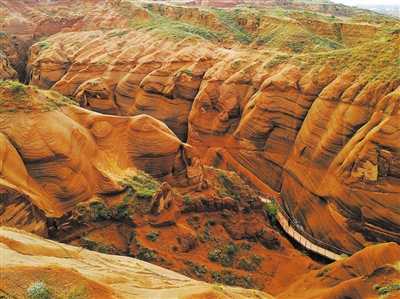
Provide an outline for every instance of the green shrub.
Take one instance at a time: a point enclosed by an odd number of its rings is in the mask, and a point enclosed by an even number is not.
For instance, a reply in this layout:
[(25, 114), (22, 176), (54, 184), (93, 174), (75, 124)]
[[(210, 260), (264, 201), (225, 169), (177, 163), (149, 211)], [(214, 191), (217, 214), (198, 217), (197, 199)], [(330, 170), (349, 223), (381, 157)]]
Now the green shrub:
[(157, 240), (157, 238), (159, 234), (159, 232), (156, 232), (152, 230), (146, 235), (146, 238), (154, 242), (158, 241)]
[(317, 277), (322, 277), (323, 276), (331, 270), (330, 268), (326, 268), (318, 274)]
[(246, 271), (253, 271), (254, 269), (254, 268), (251, 262), (245, 258), (241, 258), (238, 263), (238, 268), (241, 269), (245, 270)]
[(225, 248), (225, 253), (229, 255), (233, 255), (238, 252), (239, 248), (237, 244), (235, 242), (231, 241), (229, 245)]
[(86, 236), (83, 239), (82, 247), (89, 250), (95, 250), (96, 246), (97, 248), (97, 243)]
[(275, 224), (276, 222), (277, 217), (279, 209), (279, 207), (275, 201), (271, 201), (273, 202), (269, 202), (265, 203), (264, 208), (267, 214), (270, 218), (272, 223)]
[(224, 197), (228, 196), (236, 200), (239, 200), (240, 196), (238, 195), (236, 191), (236, 187), (234, 181), (223, 171), (217, 168), (217, 172), (219, 181), (224, 188), (217, 189), (220, 197)]
[(210, 227), (211, 226), (215, 226), (217, 224), (216, 221), (212, 220), (207, 220), (205, 224), (205, 226)]
[(102, 220), (108, 220), (110, 217), (110, 211), (106, 205), (100, 202), (92, 202), (88, 205), (91, 209), (92, 215), (92, 219), (93, 221)]
[(246, 242), (245, 242), (241, 244), (241, 247), (246, 250), (250, 250), (251, 249), (251, 245), (250, 245)]
[(346, 260), (350, 257), (346, 254), (341, 254), (340, 256), (341, 260)]
[(130, 208), (130, 204), (126, 202), (122, 202), (119, 204), (113, 205), (111, 208), (111, 213), (114, 219), (132, 219), (133, 221), (133, 216), (132, 216)]
[(190, 261), (189, 266), (191, 270), (197, 277), (201, 277), (208, 272), (204, 266), (200, 266)]
[(219, 260), (220, 264), (224, 267), (231, 267), (233, 264), (233, 260), (231, 255), (221, 254)]
[(238, 278), (233, 272), (228, 270), (224, 270), (220, 272), (215, 271), (211, 271), (211, 276), (214, 284), (215, 283), (222, 283), (226, 285), (232, 286), (235, 285)]
[(255, 253), (254, 255), (253, 253), (252, 258), (253, 263), (259, 266), (261, 263), (265, 258), (257, 255)]
[(110, 253), (110, 251), (112, 251), (113, 246), (100, 242), (98, 244), (97, 242), (98, 252), (103, 253)]
[(208, 254), (208, 258), (212, 261), (214, 261), (214, 262), (219, 260), (219, 259), (221, 252), (220, 250), (215, 250), (213, 251)]
[(37, 43), (39, 47), (43, 50), (49, 48), (51, 45), (47, 42), (41, 41)]
[(385, 286), (378, 289), (378, 294), (380, 295), (384, 295), (391, 292), (392, 290), (393, 292), (393, 287), (390, 285), (386, 286)]
[(51, 294), (52, 292), (50, 287), (45, 283), (41, 281), (35, 281), (35, 282), (31, 284), (27, 290), (26, 295), (31, 299), (49, 299), (51, 298)]
[(133, 257), (146, 261), (153, 261), (157, 259), (157, 253), (155, 250), (148, 248), (144, 246), (138, 241), (137, 240), (136, 245), (139, 247), (140, 251), (138, 254)]
[(10, 112), (14, 112), (12, 113), (18, 112), (18, 108), (14, 107), (7, 110)]
[(26, 86), (18, 82), (10, 81), (7, 82), (11, 85), (11, 89), (10, 89), (12, 93), (17, 93), (21, 91), (25, 88), (26, 88)]

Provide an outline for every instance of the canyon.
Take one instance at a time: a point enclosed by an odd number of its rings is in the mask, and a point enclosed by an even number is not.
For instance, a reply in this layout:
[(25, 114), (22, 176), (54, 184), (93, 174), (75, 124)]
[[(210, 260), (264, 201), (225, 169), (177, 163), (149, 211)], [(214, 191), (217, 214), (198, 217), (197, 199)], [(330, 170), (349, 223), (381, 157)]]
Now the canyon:
[[(123, 270), (113, 278), (99, 277), (72, 264), (80, 259), (79, 246), (104, 253), (84, 251), (85, 259), (102, 259), (104, 264), (121, 263), (121, 267), (137, 258), (214, 285), (189, 279), (169, 271), (167, 284), (180, 289), (168, 293), (166, 285), (159, 285), (165, 299), (180, 293), (188, 298), (360, 298), (378, 297), (380, 287), (393, 286), (386, 296), (399, 296), (400, 188), (400, 21), (392, 17), (322, 1), (260, 1), (256, 2), (208, 1), (182, 3), (117, 0), (67, 1), (0, 1), (2, 12), (0, 39), (1, 138), (0, 207), (3, 246), (16, 262), (2, 261), (2, 277), (28, 276), (19, 279), (28, 287), (28, 280), (39, 274), (32, 266), (22, 268), (29, 248), (35, 248), (35, 262), (53, 273), (73, 268), (84, 278), (88, 297), (129, 298), (129, 285), (119, 292), (117, 284), (130, 279)], [(332, 244), (344, 259), (324, 266), (325, 260), (291, 241), (268, 214), (257, 192), (274, 198), (299, 230), (326, 244)], [(48, 268), (46, 251), (52, 245), (68, 252), (69, 266), (57, 261), (58, 268)], [(145, 290), (150, 276), (167, 270), (138, 264), (149, 269), (141, 281)], [(2, 295), (20, 298), (22, 289), (10, 294), (11, 283), (6, 283)], [(27, 233), (54, 240), (46, 241)]]

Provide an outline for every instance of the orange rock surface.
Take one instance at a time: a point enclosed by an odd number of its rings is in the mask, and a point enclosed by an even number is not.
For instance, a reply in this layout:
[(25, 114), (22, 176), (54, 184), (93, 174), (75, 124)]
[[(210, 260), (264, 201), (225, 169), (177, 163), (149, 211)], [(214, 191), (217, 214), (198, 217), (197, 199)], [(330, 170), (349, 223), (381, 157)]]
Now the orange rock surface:
[(32, 284), (36, 282), (43, 282), (51, 289), (51, 293), (67, 297), (72, 295), (90, 298), (172, 298), (178, 295), (183, 298), (274, 298), (268, 294), (258, 291), (256, 296), (253, 290), (247, 290), (239, 288), (224, 286), (214, 286), (201, 282), (137, 259), (119, 256), (106, 255), (43, 239), (31, 234), (11, 228), (1, 227), (0, 242), (2, 253), (2, 265), (1, 269), (2, 285), (0, 292), (0, 296), (11, 296), (15, 298), (23, 298)]
[[(19, 228), (68, 243), (135, 257), (143, 257), (165, 267), (208, 281), (231, 283), (259, 289), (274, 295), (313, 297), (313, 292), (330, 299), (342, 293), (361, 298), (376, 295), (373, 289), (364, 290), (362, 279), (381, 284), (385, 275), (396, 277), (395, 260), (386, 260), (378, 265), (365, 266), (368, 271), (358, 271), (354, 280), (339, 271), (355, 261), (357, 256), (381, 256), (381, 248), (398, 254), (394, 243), (371, 246), (379, 243), (400, 242), (400, 125), (399, 21), (340, 6), (308, 3), (284, 12), (275, 9), (242, 7), (232, 10), (209, 9), (204, 6), (232, 6), (226, 1), (204, 1), (200, 7), (112, 0), (86, 1), (19, 1), (14, 6), (10, 1), (0, 0), (3, 9), (0, 78), (18, 80), (33, 85), (29, 87), (10, 82), (1, 82), (0, 121), (0, 196), (1, 225)], [(325, 244), (334, 245), (338, 253), (355, 254), (351, 259), (331, 264), (338, 271), (337, 282), (328, 281), (309, 270), (320, 267), (309, 258), (301, 256), (271, 223), (252, 188), (274, 195), (299, 230), (303, 230)], [(233, 262), (225, 251), (233, 239), (237, 247), (252, 241), (251, 252), (240, 249)], [(139, 190), (138, 183), (156, 184), (155, 190)], [(216, 249), (222, 254), (218, 264), (208, 257)], [(204, 165), (235, 171), (240, 177), (224, 173)], [(253, 255), (269, 258), (262, 261), (250, 262)], [(139, 169), (160, 181), (153, 183)], [(291, 263), (293, 269), (280, 268), (281, 263)], [(271, 2), (257, 1), (259, 7), (270, 6)], [(276, 1), (274, 5), (286, 7), (288, 1)], [(81, 107), (73, 106), (65, 96), (77, 102)], [(148, 234), (161, 241), (155, 242), (148, 238)], [(202, 267), (214, 269), (203, 274)], [(105, 287), (104, 294), (113, 291)], [(199, 264), (190, 264), (194, 258)]]
[(318, 270), (312, 271), (294, 284), (286, 291), (276, 296), (276, 298), (375, 298), (382, 294), (380, 289), (388, 286), (397, 285), (394, 290), (388, 292), (388, 298), (397, 298), (400, 294), (400, 289), (398, 285), (400, 274), (398, 267), (398, 263), (400, 251), (400, 246), (395, 243), (387, 243), (371, 246), (358, 252), (351, 257), (345, 260), (335, 262)]

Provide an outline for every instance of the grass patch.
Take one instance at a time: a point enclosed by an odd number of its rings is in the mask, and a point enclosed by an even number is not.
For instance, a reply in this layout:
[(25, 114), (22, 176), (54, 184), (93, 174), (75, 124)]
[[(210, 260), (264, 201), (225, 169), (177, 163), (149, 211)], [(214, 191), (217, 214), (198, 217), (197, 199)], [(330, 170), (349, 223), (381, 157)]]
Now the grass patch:
[(39, 41), (37, 44), (42, 50), (50, 48), (51, 44), (47, 42), (43, 41)]
[(217, 18), (221, 24), (225, 27), (228, 32), (231, 31), (231, 35), (233, 35), (233, 40), (244, 44), (250, 44), (253, 40), (253, 38), (247, 33), (245, 29), (238, 24), (235, 20), (235, 16), (236, 18), (239, 11), (240, 10), (237, 10), (230, 12), (224, 9), (218, 9), (212, 8), (211, 10)]
[(124, 30), (119, 32), (114, 32), (107, 34), (106, 38), (104, 39), (109, 39), (115, 37), (122, 37), (124, 35), (128, 34), (129, 32), (128, 30)]
[(110, 62), (106, 60), (102, 60), (97, 63), (99, 66), (108, 65), (110, 64)]
[[(148, 14), (150, 15), (150, 20), (146, 22), (140, 19), (130, 21), (131, 26), (137, 30), (151, 32), (163, 39), (178, 40), (189, 38), (209, 40), (215, 39), (218, 40), (220, 36), (207, 29), (200, 26), (194, 25), (172, 20), (162, 15), (152, 11), (148, 10)], [(149, 5), (147, 9), (152, 9)]]
[[(124, 208), (120, 208), (123, 210), (132, 208), (133, 212), (138, 212), (142, 214), (149, 212), (149, 202), (160, 187), (161, 185), (160, 183), (149, 175), (142, 171), (138, 171), (136, 175), (131, 178), (124, 178), (123, 182), (119, 182), (122, 186), (126, 188), (126, 192), (123, 200), (124, 204)], [(123, 212), (128, 214), (128, 211)]]
[(281, 54), (276, 56), (266, 64), (266, 68), (271, 68), (279, 64), (280, 64), (284, 63), (290, 59), (290, 55)]
[[(70, 100), (69, 98), (55, 91), (49, 90), (50, 91), (40, 90), (34, 86), (28, 86), (15, 81), (5, 80), (0, 82), (0, 88), (2, 91), (2, 98), (0, 105), (7, 109), (2, 110), (11, 112), (24, 111), (28, 113), (35, 109), (43, 112), (51, 111), (68, 104), (77, 105), (75, 101)], [(36, 94), (39, 96), (32, 96)]]

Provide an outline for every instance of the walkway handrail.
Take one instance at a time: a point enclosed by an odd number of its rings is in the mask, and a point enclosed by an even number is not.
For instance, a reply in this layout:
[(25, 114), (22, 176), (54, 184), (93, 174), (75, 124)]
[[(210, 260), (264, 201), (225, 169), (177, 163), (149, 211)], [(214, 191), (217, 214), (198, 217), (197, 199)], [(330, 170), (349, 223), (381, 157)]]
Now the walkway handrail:
[[(277, 200), (271, 195), (271, 199), (277, 204), (279, 211), (278, 210), (277, 220), (285, 231), (293, 238), (299, 242), (307, 248), (319, 254), (335, 260), (339, 260), (341, 259), (340, 255), (343, 254), (352, 255), (352, 253), (317, 239), (303, 230), (297, 226), (297, 222), (292, 219), (281, 206)], [(257, 190), (253, 190), (256, 194), (261, 195), (261, 200), (264, 202), (271, 202), (268, 195), (264, 193)], [(297, 236), (295, 236), (295, 233), (299, 234), (300, 238)], [(301, 235), (305, 240), (301, 240)], [(311, 243), (309, 243), (307, 247), (307, 242)], [(293, 225), (288, 224), (292, 223)], [(290, 231), (292, 228), (292, 232)]]

